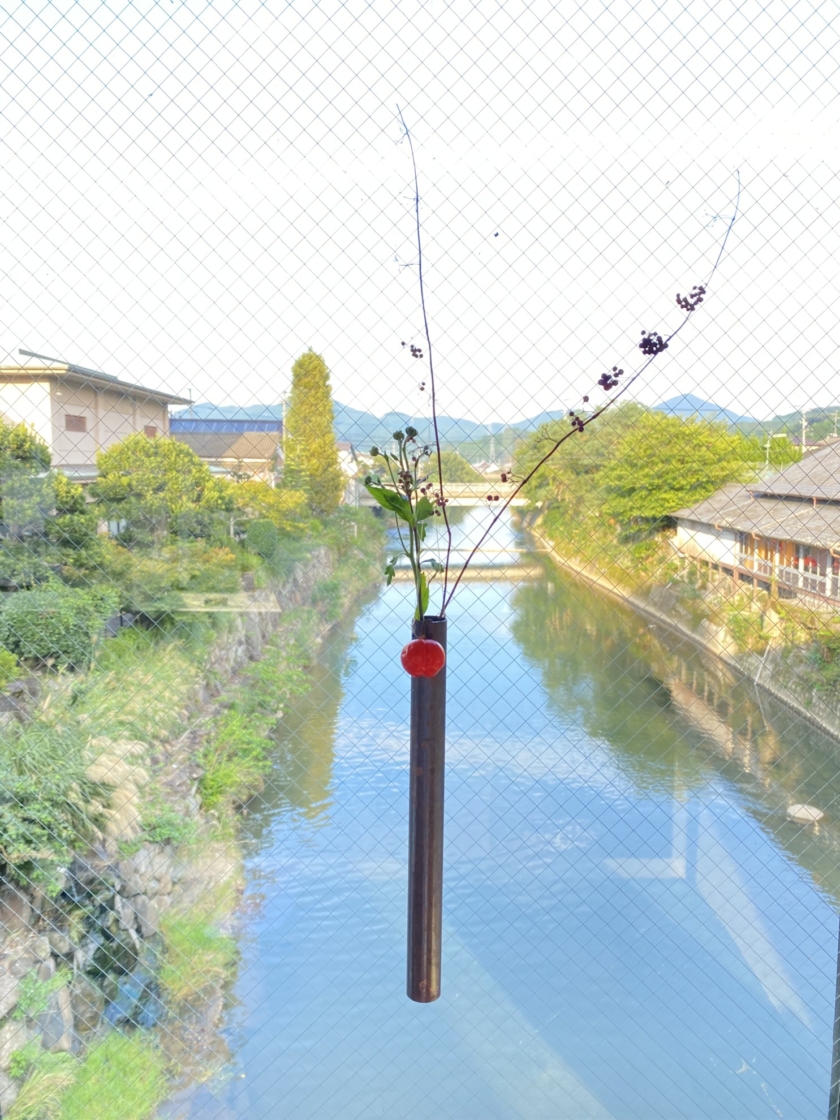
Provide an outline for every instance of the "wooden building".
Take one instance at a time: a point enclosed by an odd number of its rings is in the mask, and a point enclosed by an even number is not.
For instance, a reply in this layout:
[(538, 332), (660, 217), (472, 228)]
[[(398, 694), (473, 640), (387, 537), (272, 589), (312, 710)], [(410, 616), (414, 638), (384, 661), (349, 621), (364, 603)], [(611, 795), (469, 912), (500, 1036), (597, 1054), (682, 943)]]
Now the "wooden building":
[(840, 444), (831, 443), (763, 482), (729, 485), (696, 506), (678, 511), (674, 547), (682, 554), (707, 563), (729, 575), (771, 588), (784, 596), (803, 596), (831, 603), (840, 602)]

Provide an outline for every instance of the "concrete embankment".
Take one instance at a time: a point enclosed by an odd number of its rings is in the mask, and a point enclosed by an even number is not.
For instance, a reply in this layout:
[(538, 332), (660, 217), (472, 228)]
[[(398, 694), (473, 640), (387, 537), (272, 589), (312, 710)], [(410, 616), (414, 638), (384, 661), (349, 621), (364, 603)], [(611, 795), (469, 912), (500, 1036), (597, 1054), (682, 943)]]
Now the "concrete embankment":
[(656, 603), (642, 591), (632, 591), (618, 584), (590, 565), (564, 555), (550, 545), (541, 547), (541, 552), (560, 568), (609, 596), (625, 604), (653, 623), (690, 641), (707, 653), (720, 660), (741, 676), (753, 682), (756, 686), (794, 710), (809, 722), (834, 738), (840, 740), (840, 714), (797, 677), (795, 670), (786, 662), (784, 651), (770, 648), (763, 655), (734, 651), (731, 637), (724, 627), (716, 628), (704, 619), (694, 624), (693, 620), (680, 618), (675, 612), (676, 596), (671, 597), (664, 588), (660, 597), (665, 605)]

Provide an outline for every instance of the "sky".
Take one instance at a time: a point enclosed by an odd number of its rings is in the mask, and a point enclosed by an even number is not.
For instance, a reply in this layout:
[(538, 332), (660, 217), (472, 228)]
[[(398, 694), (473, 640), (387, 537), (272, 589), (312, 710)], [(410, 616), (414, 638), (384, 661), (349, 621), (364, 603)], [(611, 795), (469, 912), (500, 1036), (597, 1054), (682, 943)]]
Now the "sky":
[(442, 412), (483, 421), (520, 419), (547, 409), (576, 406), (608, 367), (637, 368), (640, 330), (670, 331), (679, 321), (674, 295), (708, 279), (741, 185), (740, 211), (706, 300), (679, 337), (633, 390), (647, 404), (687, 392), (755, 417), (840, 401), (838, 344), (840, 15), (835, 4), (778, 2), (594, 3), (338, 0), (303, 3), (54, 0), (6, 5), (0, 19), (0, 191), (1, 361), (18, 363), (20, 348), (86, 365), (143, 384), (218, 404), (275, 403), (288, 389), (292, 361), (309, 346), (325, 355), (337, 401), (373, 411), (427, 412), (426, 370), (400, 343), (424, 343), (419, 297), (411, 159), (396, 113), (400, 105), (414, 140), (419, 175), (426, 298)]

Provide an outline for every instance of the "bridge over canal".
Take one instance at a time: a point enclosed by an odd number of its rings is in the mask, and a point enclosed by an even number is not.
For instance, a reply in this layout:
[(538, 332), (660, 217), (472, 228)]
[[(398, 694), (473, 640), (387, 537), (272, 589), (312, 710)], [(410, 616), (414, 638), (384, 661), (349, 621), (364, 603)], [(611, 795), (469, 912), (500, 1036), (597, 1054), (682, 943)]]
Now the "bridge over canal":
[[(446, 483), (445, 492), (450, 506), (456, 508), (497, 507), (511, 495), (515, 485), (489, 481), (483, 484), (471, 483)], [(352, 504), (375, 506), (376, 502), (367, 493), (362, 485), (357, 483), (358, 493)], [(527, 502), (526, 498), (518, 497), (510, 503), (514, 507), (526, 506)], [(487, 500), (490, 496), (499, 498), (499, 502)]]

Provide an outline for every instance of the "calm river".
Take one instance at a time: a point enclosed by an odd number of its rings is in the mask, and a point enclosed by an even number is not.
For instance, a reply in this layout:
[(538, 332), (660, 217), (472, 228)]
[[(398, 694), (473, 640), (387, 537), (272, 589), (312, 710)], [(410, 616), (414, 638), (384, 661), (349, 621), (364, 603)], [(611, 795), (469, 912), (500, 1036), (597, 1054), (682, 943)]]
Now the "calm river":
[[(316, 671), (316, 685), (281, 721), (275, 778), (246, 821), (249, 912), (227, 1038), (234, 1060), (225, 1077), (191, 1095), (192, 1120), (370, 1120), (705, 1120), (821, 1117), (827, 1108), (840, 884), (840, 748), (701, 657), (585, 587), (551, 572), (519, 586), (501, 579), (467, 584), (450, 614), (447, 810), (443, 996), (435, 1005), (413, 1005), (404, 995), (408, 681), (397, 663), (411, 615), (410, 584), (395, 584), (332, 636)], [(827, 813), (818, 829), (789, 823), (785, 808), (794, 801), (815, 804)], [(459, 531), (471, 536), (482, 512), (467, 516)], [(492, 546), (505, 549), (514, 539), (507, 525)]]

